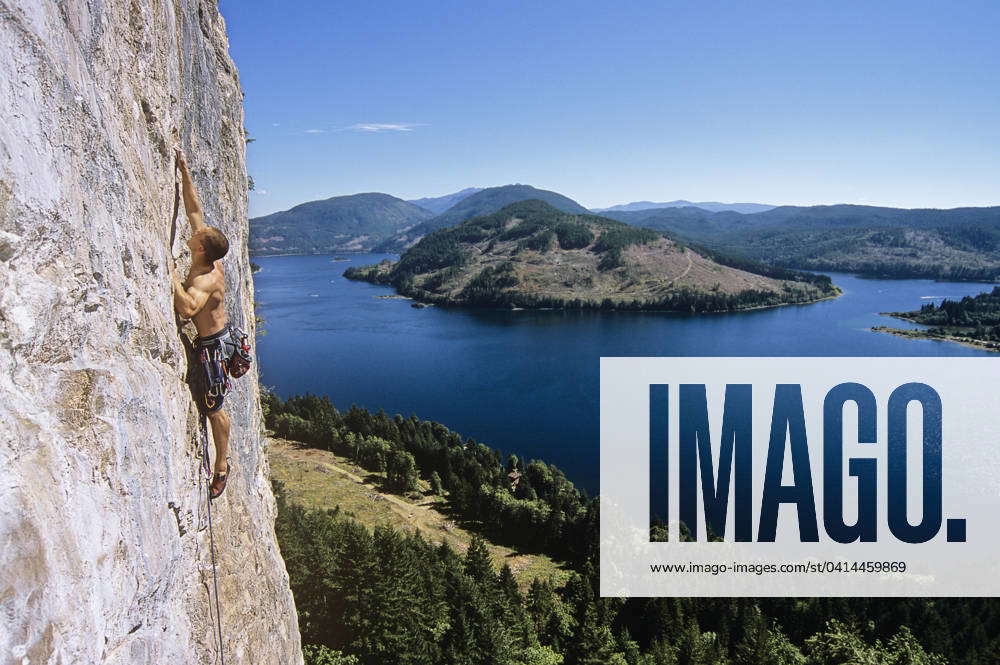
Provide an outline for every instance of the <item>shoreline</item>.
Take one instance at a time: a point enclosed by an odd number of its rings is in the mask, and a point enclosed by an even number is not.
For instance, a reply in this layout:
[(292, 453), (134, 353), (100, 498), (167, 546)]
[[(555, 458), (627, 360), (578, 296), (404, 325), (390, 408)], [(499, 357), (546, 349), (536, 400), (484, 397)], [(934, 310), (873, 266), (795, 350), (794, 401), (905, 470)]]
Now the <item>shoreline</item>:
[[(913, 339), (921, 339), (959, 344), (971, 348), (995, 352), (1000, 352), (1000, 342), (986, 342), (972, 338), (949, 335), (945, 336), (929, 334), (926, 330), (902, 329), (885, 326), (873, 326), (870, 331), (881, 333), (885, 333), (901, 337)], [(902, 320), (913, 321), (905, 317), (895, 317)]]

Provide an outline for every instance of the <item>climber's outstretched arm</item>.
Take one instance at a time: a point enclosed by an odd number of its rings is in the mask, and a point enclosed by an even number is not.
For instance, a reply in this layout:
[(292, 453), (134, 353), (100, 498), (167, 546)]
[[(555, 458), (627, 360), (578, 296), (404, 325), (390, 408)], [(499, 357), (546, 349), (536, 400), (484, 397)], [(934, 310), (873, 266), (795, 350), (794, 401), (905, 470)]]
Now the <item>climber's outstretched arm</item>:
[(180, 318), (185, 319), (189, 319), (195, 316), (205, 305), (210, 295), (209, 292), (199, 289), (195, 284), (186, 289), (175, 273), (172, 273), (173, 290), (175, 310)]
[(200, 200), (196, 189), (189, 172), (184, 153), (179, 149), (175, 149), (176, 163), (181, 172), (182, 182), (182, 190), (185, 209), (187, 217), (192, 228), (192, 232), (196, 232), (204, 228), (203, 214)]

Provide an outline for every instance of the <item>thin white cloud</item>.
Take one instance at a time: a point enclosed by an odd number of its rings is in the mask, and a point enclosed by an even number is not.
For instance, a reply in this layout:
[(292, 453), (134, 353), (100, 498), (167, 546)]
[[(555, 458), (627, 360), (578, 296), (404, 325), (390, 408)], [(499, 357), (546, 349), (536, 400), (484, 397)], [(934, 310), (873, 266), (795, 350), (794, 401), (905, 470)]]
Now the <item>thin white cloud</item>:
[(265, 189), (255, 189), (251, 192), (257, 195), (268, 195), (269, 191)]
[(418, 123), (359, 123), (346, 128), (350, 130), (364, 132), (374, 133), (391, 131), (398, 132), (407, 132), (412, 131), (414, 127), (422, 126)]
[(273, 125), (271, 126), (278, 127), (280, 126), (280, 123), (275, 122), (271, 124)]
[(319, 134), (327, 132), (325, 131), (327, 130), (311, 128), (313, 129), (308, 129), (304, 130), (304, 133), (309, 134)]

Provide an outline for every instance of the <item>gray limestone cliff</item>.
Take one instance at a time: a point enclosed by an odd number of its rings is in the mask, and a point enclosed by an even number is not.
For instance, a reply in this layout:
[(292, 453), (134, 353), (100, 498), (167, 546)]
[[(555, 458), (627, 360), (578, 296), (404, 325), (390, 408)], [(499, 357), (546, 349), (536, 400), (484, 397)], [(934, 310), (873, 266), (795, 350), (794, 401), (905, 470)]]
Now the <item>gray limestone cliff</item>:
[[(0, 0), (0, 664), (217, 663), (205, 477), (199, 467), (199, 420), (186, 379), (190, 363), (184, 342), (194, 331), (174, 318), (169, 277), (172, 256), (186, 270), (188, 227), (176, 196), (172, 143), (184, 147), (210, 223), (226, 232), (233, 246), (225, 261), (229, 314), (234, 323), (253, 331), (253, 291), (246, 245), (247, 182), (241, 89), (217, 5), (209, 0)], [(255, 372), (237, 380), (227, 402), (233, 421), (232, 480), (213, 510), (226, 663), (287, 664), (302, 663), (294, 604), (273, 530), (275, 508), (269, 482)]]

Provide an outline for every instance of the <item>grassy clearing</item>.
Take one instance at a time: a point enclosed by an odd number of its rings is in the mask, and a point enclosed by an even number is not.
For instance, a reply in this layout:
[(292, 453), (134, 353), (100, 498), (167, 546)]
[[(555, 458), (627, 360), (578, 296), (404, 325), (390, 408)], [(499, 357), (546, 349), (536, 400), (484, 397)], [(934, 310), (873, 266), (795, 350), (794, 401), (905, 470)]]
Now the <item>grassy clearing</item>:
[[(446, 513), (446, 499), (432, 495), (426, 482), (420, 480), (420, 492), (404, 496), (389, 493), (380, 488), (385, 476), (365, 470), (347, 459), (328, 451), (308, 448), (295, 442), (271, 438), (268, 453), (272, 476), (284, 485), (289, 499), (311, 509), (331, 509), (337, 507), (369, 527), (386, 526), (408, 531), (417, 530), (427, 540), (434, 543), (446, 541), (457, 551), (464, 552), (472, 539), (472, 534), (455, 523)], [(562, 586), (570, 572), (547, 556), (522, 553), (487, 541), (495, 565), (499, 567), (506, 561), (511, 567), (523, 591), (536, 577), (552, 579), (557, 586)]]

